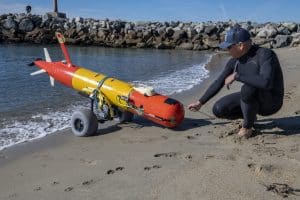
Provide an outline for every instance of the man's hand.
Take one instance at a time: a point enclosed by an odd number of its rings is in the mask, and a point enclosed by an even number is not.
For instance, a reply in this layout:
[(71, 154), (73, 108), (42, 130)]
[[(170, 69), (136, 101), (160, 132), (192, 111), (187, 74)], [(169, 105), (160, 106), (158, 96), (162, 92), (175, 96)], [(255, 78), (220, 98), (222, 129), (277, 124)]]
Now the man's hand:
[(237, 72), (235, 72), (233, 73), (226, 78), (225, 81), (225, 85), (227, 88), (228, 90), (230, 85), (231, 84), (235, 81), (235, 77), (237, 74)]
[(202, 103), (199, 101), (197, 101), (197, 102), (189, 104), (188, 107), (188, 109), (194, 112), (198, 111), (198, 109), (199, 111), (202, 106)]

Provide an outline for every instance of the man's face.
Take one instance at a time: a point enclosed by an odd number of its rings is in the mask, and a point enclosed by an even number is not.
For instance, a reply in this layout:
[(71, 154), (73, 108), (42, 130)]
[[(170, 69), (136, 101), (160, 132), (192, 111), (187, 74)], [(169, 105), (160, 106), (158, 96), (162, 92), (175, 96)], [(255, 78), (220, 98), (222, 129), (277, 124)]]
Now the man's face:
[(246, 44), (241, 42), (237, 44), (234, 44), (228, 47), (227, 49), (232, 57), (237, 58), (239, 58), (245, 54), (247, 50), (246, 45)]
[(241, 43), (237, 43), (239, 44), (234, 44), (228, 47), (227, 49), (232, 57), (237, 58), (239, 58), (241, 55), (241, 47), (240, 49)]

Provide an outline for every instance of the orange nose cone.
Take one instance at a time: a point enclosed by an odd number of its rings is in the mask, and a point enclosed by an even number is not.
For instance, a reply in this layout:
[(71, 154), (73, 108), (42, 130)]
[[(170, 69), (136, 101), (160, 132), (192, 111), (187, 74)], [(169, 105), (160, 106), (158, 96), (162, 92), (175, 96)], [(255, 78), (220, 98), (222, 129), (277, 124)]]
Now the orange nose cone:
[(170, 98), (166, 96), (157, 94), (152, 96), (146, 96), (136, 91), (133, 91), (130, 95), (130, 102), (138, 109), (142, 110), (143, 112), (143, 116), (148, 119), (163, 126), (170, 128), (173, 128), (177, 126), (181, 123), (184, 118), (184, 109), (182, 104), (178, 101), (174, 99)]

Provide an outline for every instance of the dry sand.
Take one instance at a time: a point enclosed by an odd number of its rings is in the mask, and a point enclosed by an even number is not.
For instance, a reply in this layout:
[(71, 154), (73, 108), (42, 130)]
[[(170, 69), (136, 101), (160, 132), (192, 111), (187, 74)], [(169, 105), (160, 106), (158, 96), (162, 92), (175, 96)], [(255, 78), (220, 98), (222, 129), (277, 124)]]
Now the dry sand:
[[(281, 199), (286, 196), (290, 199), (300, 199), (300, 161), (300, 86), (299, 82), (300, 68), (300, 49), (293, 48), (276, 49), (284, 71), (285, 83), (285, 98), (284, 105), (281, 111), (272, 116), (258, 119), (256, 135), (247, 140), (238, 140), (234, 130), (238, 128), (240, 121), (233, 121), (212, 119), (200, 112), (194, 113), (186, 111), (186, 119), (180, 128), (173, 130), (163, 128), (141, 119), (137, 119), (134, 123), (120, 125), (106, 124), (99, 129), (99, 134), (93, 137), (83, 138), (74, 137), (69, 129), (45, 138), (3, 150), (0, 154), (0, 199), (26, 199), (30, 200), (41, 199), (86, 199), (121, 200), (162, 199), (172, 200), (197, 199)], [(197, 99), (203, 92), (203, 87), (199, 87), (177, 97), (186, 105)], [(238, 84), (234, 84), (230, 91), (224, 90), (203, 107), (202, 111), (211, 115), (212, 104), (223, 95), (239, 89)]]

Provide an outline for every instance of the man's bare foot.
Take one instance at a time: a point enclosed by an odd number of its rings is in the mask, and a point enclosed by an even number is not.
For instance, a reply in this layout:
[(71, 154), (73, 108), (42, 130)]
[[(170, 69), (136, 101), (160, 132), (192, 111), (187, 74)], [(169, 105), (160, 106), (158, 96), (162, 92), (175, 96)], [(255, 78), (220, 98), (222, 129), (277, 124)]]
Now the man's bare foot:
[(243, 127), (239, 130), (238, 135), (240, 138), (245, 137), (247, 139), (251, 136), (253, 132), (252, 128), (248, 129)]

